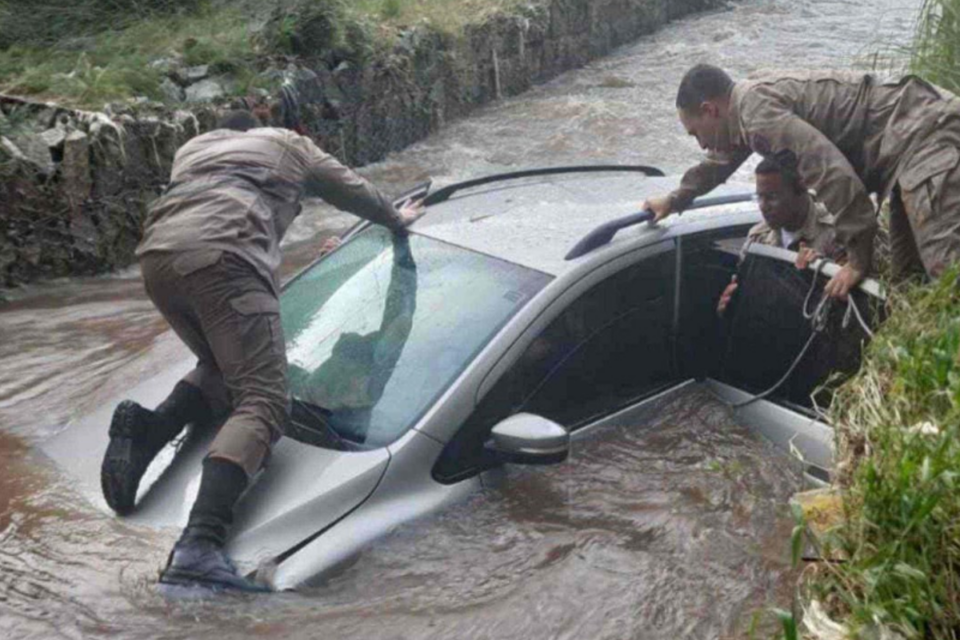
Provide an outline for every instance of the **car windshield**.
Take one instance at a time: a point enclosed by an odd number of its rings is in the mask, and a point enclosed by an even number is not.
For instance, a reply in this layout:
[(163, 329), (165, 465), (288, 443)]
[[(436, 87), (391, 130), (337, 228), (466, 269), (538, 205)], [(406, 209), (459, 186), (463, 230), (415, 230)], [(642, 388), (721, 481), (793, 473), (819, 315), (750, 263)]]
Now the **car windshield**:
[(407, 431), (458, 376), (505, 322), (550, 280), (548, 275), (418, 235), (395, 235), (381, 227), (369, 227), (293, 282), (282, 295), (282, 319), (286, 338), (290, 388), (294, 398), (305, 404), (342, 438), (369, 446), (385, 446)]

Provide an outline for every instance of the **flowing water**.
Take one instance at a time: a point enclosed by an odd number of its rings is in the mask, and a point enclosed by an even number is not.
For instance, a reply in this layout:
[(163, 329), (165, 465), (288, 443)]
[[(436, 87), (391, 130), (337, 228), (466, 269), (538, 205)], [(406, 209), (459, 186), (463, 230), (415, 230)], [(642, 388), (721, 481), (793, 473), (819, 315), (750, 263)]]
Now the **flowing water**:
[[(793, 580), (787, 549), (791, 523), (785, 503), (800, 481), (787, 459), (739, 425), (722, 405), (699, 391), (673, 400), (650, 424), (615, 427), (576, 445), (569, 462), (556, 468), (509, 470), (507, 481), (436, 518), (403, 528), (320, 588), (301, 593), (192, 603), (167, 602), (152, 587), (176, 533), (137, 529), (96, 510), (38, 453), (37, 445), (101, 402), (185, 355), (143, 294), (136, 268), (106, 277), (58, 281), (17, 290), (0, 315), (0, 638), (101, 637), (166, 638), (253, 636), (383, 638), (708, 638), (744, 636), (755, 611), (790, 606)], [(604, 59), (447, 126), (442, 132), (362, 172), (386, 190), (396, 192), (429, 175), (439, 184), (516, 167), (587, 163), (643, 163), (677, 173), (700, 157), (696, 143), (684, 135), (673, 110), (674, 90), (684, 70), (700, 61), (714, 62), (740, 77), (759, 67), (847, 67), (872, 63), (871, 53), (907, 44), (919, 0), (739, 0), (724, 10), (685, 19)], [(289, 232), (286, 272), (308, 261), (323, 238), (350, 223), (313, 204)]]

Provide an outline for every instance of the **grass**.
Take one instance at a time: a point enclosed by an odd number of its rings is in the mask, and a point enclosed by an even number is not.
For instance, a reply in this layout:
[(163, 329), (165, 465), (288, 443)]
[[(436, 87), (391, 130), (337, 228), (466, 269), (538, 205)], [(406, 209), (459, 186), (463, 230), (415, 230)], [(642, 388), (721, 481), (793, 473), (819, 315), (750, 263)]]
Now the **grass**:
[(911, 69), (928, 80), (960, 95), (960, 0), (924, 0), (917, 25), (914, 43), (911, 53)]
[(468, 24), (480, 21), (496, 13), (530, 3), (522, 0), (354, 0), (351, 4), (351, 10), (358, 15), (378, 18), (391, 26), (400, 27), (426, 22), (446, 33), (454, 33)]
[[(0, 0), (0, 81), (0, 91), (85, 108), (102, 108), (104, 103), (143, 96), (162, 101), (160, 86), (164, 74), (149, 63), (161, 58), (180, 54), (189, 65), (211, 64), (215, 73), (229, 73), (237, 79), (237, 92), (244, 93), (259, 82), (258, 71), (271, 56), (316, 56), (332, 50), (337, 58), (363, 60), (378, 48), (389, 48), (403, 27), (425, 23), (440, 31), (453, 33), (498, 11), (519, 5), (522, 0), (300, 0), (281, 12), (277, 0), (255, 4), (260, 15), (273, 4), (273, 14), (256, 38), (251, 32), (250, 3), (205, 0), (86, 0), (67, 7), (52, 0), (42, 0), (31, 11), (47, 21), (10, 17), (28, 14), (22, 5), (28, 0)], [(18, 38), (9, 35), (20, 25), (24, 37)], [(115, 8), (109, 20), (104, 8)]]
[(119, 31), (108, 30), (96, 34), (88, 46), (79, 51), (60, 48), (15, 45), (0, 53), (0, 92), (53, 100), (78, 107), (101, 108), (105, 102), (143, 95), (155, 99), (163, 98), (159, 88), (163, 75), (161, 71), (149, 65), (154, 60), (180, 53), (188, 64), (210, 64), (216, 72), (232, 72), (245, 90), (255, 77), (256, 52), (251, 45), (245, 16), (237, 10), (206, 8), (189, 15), (158, 16), (143, 20)]
[(892, 291), (888, 300), (891, 315), (866, 352), (861, 372), (838, 390), (831, 409), (831, 421), (837, 430), (844, 501), (844, 522), (821, 538), (825, 557), (845, 557), (845, 562), (816, 564), (809, 585), (812, 595), (826, 604), (831, 614), (856, 630), (882, 624), (908, 638), (956, 638), (960, 630), (960, 265), (931, 285), (906, 284)]

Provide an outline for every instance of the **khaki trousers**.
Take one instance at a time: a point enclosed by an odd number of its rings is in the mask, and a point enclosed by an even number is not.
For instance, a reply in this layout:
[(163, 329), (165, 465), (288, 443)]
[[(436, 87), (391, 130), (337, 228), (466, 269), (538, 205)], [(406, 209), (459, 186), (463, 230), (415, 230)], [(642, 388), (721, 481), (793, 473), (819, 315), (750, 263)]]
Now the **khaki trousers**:
[(239, 464), (250, 477), (262, 467), (274, 443), (281, 437), (289, 412), (285, 345), (279, 312), (279, 301), (271, 288), (245, 260), (229, 252), (205, 249), (186, 252), (146, 254), (140, 258), (147, 294), (177, 334), (198, 358), (198, 365), (183, 381), (199, 388), (214, 412), (230, 413), (211, 446), (209, 455)]

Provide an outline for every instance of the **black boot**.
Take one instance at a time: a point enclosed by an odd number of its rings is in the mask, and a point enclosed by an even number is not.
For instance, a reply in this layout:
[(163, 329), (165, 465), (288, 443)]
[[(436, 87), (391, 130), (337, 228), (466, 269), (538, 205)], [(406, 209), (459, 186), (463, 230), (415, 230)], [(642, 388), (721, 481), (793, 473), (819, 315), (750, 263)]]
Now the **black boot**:
[(168, 563), (160, 578), (160, 584), (182, 586), (199, 586), (217, 591), (226, 590), (236, 590), (250, 592), (268, 592), (268, 588), (249, 581), (239, 575), (235, 566), (223, 550), (227, 532), (233, 520), (233, 507), (247, 486), (248, 480), (245, 471), (233, 463), (219, 458), (207, 458), (204, 462), (204, 468), (197, 499), (192, 509), (187, 526), (171, 553)]
[(210, 410), (198, 388), (181, 381), (175, 387), (168, 398), (153, 411), (148, 410), (133, 401), (123, 401), (115, 409), (110, 427), (110, 441), (103, 460), (101, 470), (101, 485), (104, 496), (109, 506), (117, 513), (123, 515), (133, 510), (140, 481), (150, 463), (161, 449), (177, 435), (188, 423), (207, 421), (210, 417)]
[(167, 566), (162, 573), (159, 581), (161, 585), (179, 587), (199, 587), (217, 592), (229, 590), (253, 593), (266, 593), (271, 591), (269, 587), (252, 582), (239, 575), (235, 566), (221, 547), (206, 539), (181, 538), (175, 545), (170, 555)]

